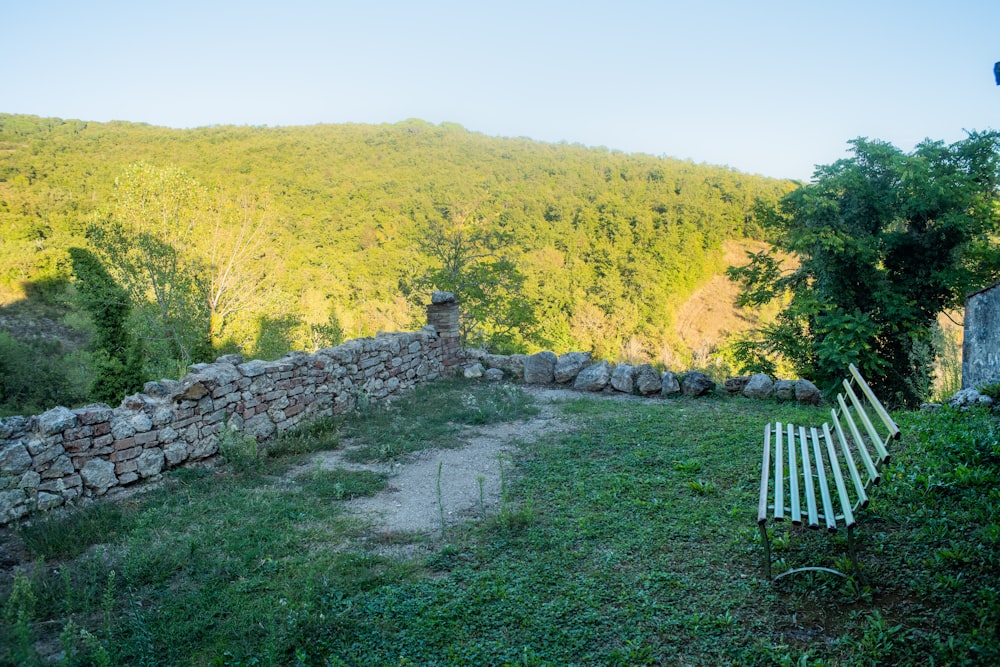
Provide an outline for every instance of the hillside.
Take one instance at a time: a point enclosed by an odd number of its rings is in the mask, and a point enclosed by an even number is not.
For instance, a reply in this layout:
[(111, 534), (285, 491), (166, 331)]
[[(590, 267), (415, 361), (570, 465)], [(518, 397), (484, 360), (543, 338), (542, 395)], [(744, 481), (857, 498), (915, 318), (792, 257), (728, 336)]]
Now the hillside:
[[(152, 170), (179, 170), (217, 200), (232, 202), (251, 195), (268, 238), (251, 260), (266, 276), (266, 289), (211, 331), (214, 348), (267, 356), (324, 342), (323, 331), (347, 338), (408, 327), (418, 320), (430, 289), (470, 285), (464, 299), (478, 325), (469, 331), (470, 339), (509, 349), (590, 349), (607, 358), (637, 354), (656, 360), (690, 360), (692, 345), (677, 329), (679, 307), (726, 266), (724, 244), (760, 237), (754, 208), (773, 204), (793, 184), (740, 173), (727, 168), (579, 146), (483, 136), (453, 124), (433, 125), (416, 119), (390, 125), (321, 125), (305, 127), (215, 127), (179, 130), (123, 122), (101, 123), (0, 114), (0, 300), (7, 305), (31, 297), (75, 309), (67, 248), (92, 246), (85, 237), (89, 226), (121, 213), (131, 166), (141, 162)], [(209, 222), (198, 217), (191, 248), (211, 247), (214, 240)], [(464, 263), (456, 272), (444, 248), (461, 250)], [(501, 312), (517, 318), (516, 327), (496, 315)], [(86, 329), (83, 317), (69, 318)]]

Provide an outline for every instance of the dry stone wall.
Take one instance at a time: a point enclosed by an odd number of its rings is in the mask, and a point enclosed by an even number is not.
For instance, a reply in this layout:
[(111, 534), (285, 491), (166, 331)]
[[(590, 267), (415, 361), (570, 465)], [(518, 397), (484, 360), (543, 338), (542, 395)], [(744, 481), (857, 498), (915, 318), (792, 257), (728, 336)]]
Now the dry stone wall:
[(229, 426), (263, 441), (295, 426), (305, 418), (344, 413), (353, 409), (360, 395), (376, 401), (442, 375), (458, 363), (457, 305), (453, 298), (434, 307), (435, 326), (429, 326), (418, 332), (381, 334), (312, 353), (293, 353), (277, 361), (245, 360), (239, 355), (227, 355), (210, 364), (195, 364), (183, 380), (146, 383), (144, 392), (125, 398), (117, 409), (100, 403), (73, 410), (60, 406), (37, 416), (0, 419), (0, 525), (86, 497), (100, 496), (112, 489), (156, 477), (166, 469), (216, 455), (220, 430)]

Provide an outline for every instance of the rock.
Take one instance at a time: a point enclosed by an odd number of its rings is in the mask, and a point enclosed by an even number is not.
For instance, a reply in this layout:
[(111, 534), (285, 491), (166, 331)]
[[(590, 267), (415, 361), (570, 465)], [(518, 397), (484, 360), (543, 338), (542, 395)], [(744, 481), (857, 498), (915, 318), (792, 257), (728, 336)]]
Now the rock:
[(32, 458), (24, 444), (18, 440), (5, 446), (0, 452), (0, 474), (13, 476), (21, 474), (29, 470), (32, 464)]
[(196, 401), (209, 394), (209, 390), (204, 385), (201, 381), (196, 381), (184, 387), (184, 391), (179, 394), (179, 399), (191, 401)]
[[(206, 458), (215, 454), (218, 452), (218, 444), (219, 440), (216, 435), (210, 435), (200, 439), (194, 443), (190, 450), (190, 458), (197, 459)], [(272, 423), (272, 428), (276, 431), (277, 427)]]
[(555, 382), (565, 384), (573, 381), (581, 371), (591, 363), (591, 354), (580, 352), (568, 352), (558, 357), (554, 370), (554, 378)]
[(128, 418), (123, 418), (117, 415), (111, 420), (110, 424), (111, 432), (115, 440), (122, 440), (133, 436), (136, 434), (136, 430)]
[(553, 352), (547, 351), (543, 351), (526, 357), (524, 365), (524, 382), (527, 384), (551, 384), (554, 379), (554, 371), (557, 360), (556, 356)]
[(54, 459), (46, 470), (40, 474), (43, 479), (49, 479), (63, 477), (74, 473), (75, 471), (72, 461), (68, 455), (64, 454)]
[(173, 466), (177, 465), (185, 460), (188, 455), (187, 449), (184, 443), (175, 441), (163, 446), (163, 450), (164, 456), (168, 465)]
[(143, 388), (143, 393), (152, 398), (168, 398), (178, 391), (181, 387), (181, 382), (164, 379), (159, 381), (152, 381), (144, 383)]
[(25, 504), (26, 495), (20, 488), (8, 491), (0, 491), (0, 523), (15, 520), (20, 518), (27, 514), (28, 510)]
[(499, 355), (487, 354), (479, 360), (488, 368), (498, 369), (511, 376), (517, 378), (523, 378), (524, 374), (524, 367), (526, 356), (522, 354), (504, 355)]
[(612, 372), (610, 364), (606, 361), (602, 361), (585, 368), (577, 375), (573, 387), (578, 390), (595, 392), (603, 390), (609, 384)]
[(746, 384), (741, 394), (747, 398), (760, 399), (765, 399), (772, 396), (774, 389), (774, 384), (770, 377), (763, 373), (759, 373), (752, 376)]
[(636, 369), (635, 376), (635, 387), (641, 395), (650, 395), (662, 391), (662, 379), (660, 373), (655, 370), (650, 364), (643, 364)]
[(673, 372), (667, 371), (662, 375), (661, 386), (661, 394), (666, 396), (678, 393), (681, 391), (680, 384)]
[(629, 394), (635, 393), (635, 384), (636, 370), (633, 366), (623, 363), (615, 367), (611, 377), (610, 384), (615, 390)]
[(463, 369), (463, 376), (467, 379), (477, 379), (483, 377), (485, 370), (481, 363), (475, 363)]
[(740, 376), (726, 379), (724, 385), (725, 390), (730, 394), (740, 394), (750, 380), (752, 376)]
[(267, 413), (259, 413), (245, 421), (244, 428), (245, 432), (257, 439), (259, 441), (263, 441), (270, 437), (275, 433), (276, 429), (275, 425)]
[(777, 380), (774, 384), (774, 396), (779, 400), (785, 401), (794, 400), (795, 396), (795, 382), (788, 380)]
[(498, 368), (490, 368), (484, 372), (484, 376), (487, 381), (494, 382), (499, 382), (503, 380), (504, 376), (504, 371)]
[[(255, 359), (239, 365), (238, 367), (243, 376), (248, 377), (256, 377), (264, 374), (268, 368), (268, 362), (259, 359)], [(335, 350), (343, 356), (345, 355), (349, 358), (347, 360), (339, 359), (342, 363), (349, 363), (350, 359), (345, 351), (343, 346), (338, 346)]]
[(62, 495), (57, 495), (46, 492), (39, 491), (37, 497), (36, 506), (39, 511), (46, 511), (62, 505), (64, 501)]
[(143, 450), (137, 460), (137, 468), (136, 472), (143, 478), (153, 476), (159, 474), (163, 468), (165, 457), (163, 451), (157, 448)]
[(939, 403), (922, 403), (919, 409), (923, 412), (935, 412), (942, 409), (943, 405)]
[(692, 371), (685, 374), (683, 381), (681, 384), (681, 389), (684, 395), (696, 397), (704, 395), (712, 391), (716, 388), (716, 383), (703, 373), (696, 371)]
[(96, 495), (103, 495), (110, 488), (118, 484), (118, 479), (115, 474), (115, 465), (109, 461), (95, 458), (86, 463), (80, 473), (86, 487), (94, 489)]
[(457, 303), (457, 299), (454, 293), (443, 291), (433, 291), (431, 301), (435, 305), (440, 305), (444, 304)]
[(987, 407), (993, 405), (993, 399), (988, 396), (980, 394), (979, 391), (973, 388), (969, 388), (958, 391), (952, 398), (948, 400), (948, 405), (954, 408), (965, 408), (979, 406)]
[(821, 398), (821, 394), (816, 386), (808, 380), (800, 379), (795, 384), (795, 388), (794, 393), (796, 401), (806, 404), (819, 405)]
[(152, 418), (147, 414), (143, 412), (139, 412), (129, 418), (129, 424), (134, 428), (137, 433), (143, 433), (152, 429), (153, 423)]
[(99, 404), (93, 404), (74, 410), (79, 423), (85, 425), (91, 425), (103, 422), (109, 422), (113, 415), (113, 411), (111, 407), (105, 404), (97, 403)]
[(76, 414), (64, 407), (57, 407), (43, 413), (37, 417), (37, 428), (40, 433), (44, 435), (50, 435), (59, 433), (78, 424)]

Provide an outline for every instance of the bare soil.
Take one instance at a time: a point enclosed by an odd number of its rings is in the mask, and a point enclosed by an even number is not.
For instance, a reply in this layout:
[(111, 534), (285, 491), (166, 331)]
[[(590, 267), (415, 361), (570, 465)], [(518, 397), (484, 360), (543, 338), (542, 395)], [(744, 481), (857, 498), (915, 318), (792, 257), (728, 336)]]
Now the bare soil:
[(388, 486), (376, 495), (345, 501), (349, 512), (371, 524), (375, 534), (383, 536), (432, 535), (449, 526), (491, 515), (499, 511), (506, 484), (515, 476), (514, 461), (520, 446), (551, 435), (570, 431), (578, 426), (559, 413), (556, 403), (581, 396), (570, 390), (526, 387), (539, 408), (538, 414), (523, 420), (485, 426), (467, 427), (460, 435), (463, 445), (457, 448), (424, 450), (401, 461), (373, 463), (356, 463), (346, 459), (353, 446), (349, 443), (342, 449), (317, 453), (306, 463), (288, 472), (292, 478), (314, 468), (332, 469), (367, 470), (387, 476)]

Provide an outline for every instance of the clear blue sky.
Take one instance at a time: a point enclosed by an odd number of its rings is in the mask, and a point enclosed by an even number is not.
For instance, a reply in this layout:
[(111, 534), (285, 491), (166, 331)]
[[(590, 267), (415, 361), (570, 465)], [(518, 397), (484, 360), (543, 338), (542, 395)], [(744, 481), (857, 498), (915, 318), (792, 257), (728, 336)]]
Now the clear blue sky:
[(967, 130), (1000, 129), (1000, 92), (991, 70), (1000, 57), (1000, 0), (845, 0), (657, 2), (435, 1), (394, 2), (277, 0), (256, 2), (0, 0), (0, 111), (99, 121), (116, 119), (179, 127), (221, 124), (282, 125), (395, 122), (409, 118), (454, 122), (484, 134), (566, 142), (689, 159), (777, 177), (809, 179), (815, 166), (845, 157), (847, 140), (859, 136), (888, 140), (907, 151), (924, 138), (958, 141)]

